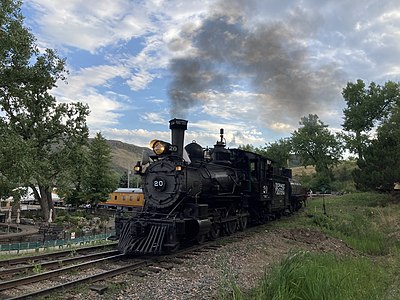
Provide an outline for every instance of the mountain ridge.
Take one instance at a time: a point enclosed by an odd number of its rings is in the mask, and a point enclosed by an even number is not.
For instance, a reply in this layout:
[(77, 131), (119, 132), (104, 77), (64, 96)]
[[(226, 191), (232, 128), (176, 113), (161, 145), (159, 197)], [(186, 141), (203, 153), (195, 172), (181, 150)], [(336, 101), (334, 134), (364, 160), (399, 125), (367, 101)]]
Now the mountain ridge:
[(132, 171), (134, 166), (137, 162), (142, 160), (142, 156), (143, 152), (148, 147), (142, 147), (132, 144), (126, 143), (116, 140), (107, 140), (107, 144), (109, 145), (111, 149), (112, 161), (111, 166), (114, 171), (121, 175), (128, 171), (128, 169)]

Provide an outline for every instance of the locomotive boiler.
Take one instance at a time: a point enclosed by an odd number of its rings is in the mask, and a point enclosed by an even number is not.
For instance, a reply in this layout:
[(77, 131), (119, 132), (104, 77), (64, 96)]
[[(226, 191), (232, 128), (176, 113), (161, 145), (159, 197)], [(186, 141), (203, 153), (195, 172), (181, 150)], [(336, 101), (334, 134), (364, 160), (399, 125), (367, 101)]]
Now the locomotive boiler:
[(239, 230), (243, 230), (250, 224), (261, 224), (299, 209), (306, 196), (292, 193), (291, 170), (273, 166), (272, 161), (258, 154), (238, 149), (230, 149), (226, 147), (223, 130), (220, 131), (220, 138), (212, 148), (204, 148), (194, 141), (184, 147), (184, 137), (188, 121), (175, 118), (170, 121), (171, 143), (154, 139), (150, 144), (154, 154), (150, 156), (149, 163), (138, 163), (135, 167), (135, 172), (141, 176), (145, 203), (142, 211), (134, 213), (130, 216), (119, 216), (116, 220), (117, 235), (119, 239), (118, 248), (124, 254), (158, 254), (172, 252), (185, 244), (196, 242), (201, 243), (207, 239), (216, 240), (221, 234), (230, 235)]

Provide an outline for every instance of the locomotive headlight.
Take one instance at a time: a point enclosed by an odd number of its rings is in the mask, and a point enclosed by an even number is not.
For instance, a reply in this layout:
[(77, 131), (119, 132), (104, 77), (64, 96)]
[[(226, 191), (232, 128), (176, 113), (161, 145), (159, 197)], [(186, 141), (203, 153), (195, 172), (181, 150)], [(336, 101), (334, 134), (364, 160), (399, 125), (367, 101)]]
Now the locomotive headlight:
[(175, 148), (169, 143), (163, 141), (157, 140), (153, 140), (150, 142), (150, 146), (153, 150), (156, 155), (167, 154), (168, 154), (174, 151), (176, 147)]
[(153, 140), (150, 142), (150, 146), (153, 150), (153, 151), (156, 155), (160, 155), (164, 153), (166, 148), (165, 145), (166, 143), (162, 141), (158, 140)]
[(153, 148), (153, 152), (154, 150), (155, 154), (160, 155), (164, 153), (166, 149), (165, 144), (163, 142), (159, 141), (158, 141), (154, 144)]

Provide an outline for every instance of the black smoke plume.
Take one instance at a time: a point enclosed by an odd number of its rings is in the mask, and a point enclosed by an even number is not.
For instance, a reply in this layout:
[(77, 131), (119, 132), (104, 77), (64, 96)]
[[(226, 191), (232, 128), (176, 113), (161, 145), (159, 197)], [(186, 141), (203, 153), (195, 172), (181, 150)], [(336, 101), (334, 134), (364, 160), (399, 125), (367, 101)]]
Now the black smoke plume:
[[(211, 92), (216, 93), (229, 92), (233, 87), (242, 85), (251, 86), (253, 93), (257, 94), (259, 99), (253, 104), (260, 107), (260, 114), (264, 114), (262, 109), (274, 108), (276, 121), (285, 119), (295, 119), (295, 123), (303, 116), (317, 110), (321, 104), (321, 96), (325, 96), (324, 100), (327, 106), (331, 100), (327, 94), (331, 91), (338, 88), (337, 82), (340, 75), (333, 65), (328, 65), (317, 68), (312, 66), (312, 62), (308, 47), (304, 40), (311, 37), (317, 27), (312, 25), (316, 18), (305, 16), (304, 12), (294, 10), (286, 22), (278, 21), (267, 23), (258, 23), (241, 14), (240, 5), (234, 5), (241, 1), (229, 1), (229, 9), (223, 8), (228, 2), (221, 2), (219, 6), (220, 10), (204, 20), (201, 26), (192, 32), (182, 32), (181, 38), (190, 40), (193, 50), (188, 56), (175, 59), (169, 63), (173, 78), (169, 91), (172, 104), (171, 115), (185, 117), (188, 110), (205, 100), (200, 95)], [(250, 5), (243, 8), (244, 11), (254, 8)]]

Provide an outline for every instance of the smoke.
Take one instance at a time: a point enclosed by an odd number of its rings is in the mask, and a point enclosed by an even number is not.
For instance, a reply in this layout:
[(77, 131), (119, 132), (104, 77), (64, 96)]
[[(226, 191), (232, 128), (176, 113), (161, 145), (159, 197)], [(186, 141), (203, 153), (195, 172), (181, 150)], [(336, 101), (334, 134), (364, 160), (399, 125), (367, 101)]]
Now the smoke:
[[(265, 113), (265, 118), (272, 118), (264, 110), (269, 108), (275, 111), (274, 117), (277, 121), (282, 118), (299, 120), (303, 116), (314, 111), (321, 106), (321, 101), (328, 105), (332, 99), (326, 96), (329, 92), (339, 88), (338, 81), (341, 76), (334, 65), (313, 66), (311, 55), (306, 41), (310, 41), (318, 28), (317, 24), (321, 21), (317, 16), (307, 15), (304, 11), (293, 9), (284, 21), (276, 21), (268, 23), (260, 23), (256, 13), (253, 18), (251, 12), (257, 11), (256, 1), (229, 1), (225, 2), (221, 1), (215, 9), (215, 12), (203, 21), (200, 27), (190, 33), (182, 32), (181, 38), (190, 41), (193, 51), (187, 56), (174, 59), (170, 63), (170, 67), (173, 77), (169, 92), (172, 104), (171, 115), (185, 117), (189, 109), (203, 103), (205, 97), (200, 96), (205, 93), (226, 93), (240, 86), (251, 87), (252, 92), (258, 95), (258, 99), (254, 103), (259, 109), (261, 115)], [(325, 95), (325, 100), (320, 99), (321, 95)]]
[(170, 69), (173, 75), (174, 79), (169, 91), (170, 98), (172, 99), (172, 115), (176, 117), (185, 117), (187, 110), (199, 103), (198, 94), (211, 89), (222, 89), (227, 85), (226, 81), (227, 79), (225, 75), (218, 72), (209, 62), (199, 58), (186, 58), (184, 59), (175, 59), (170, 62)]

